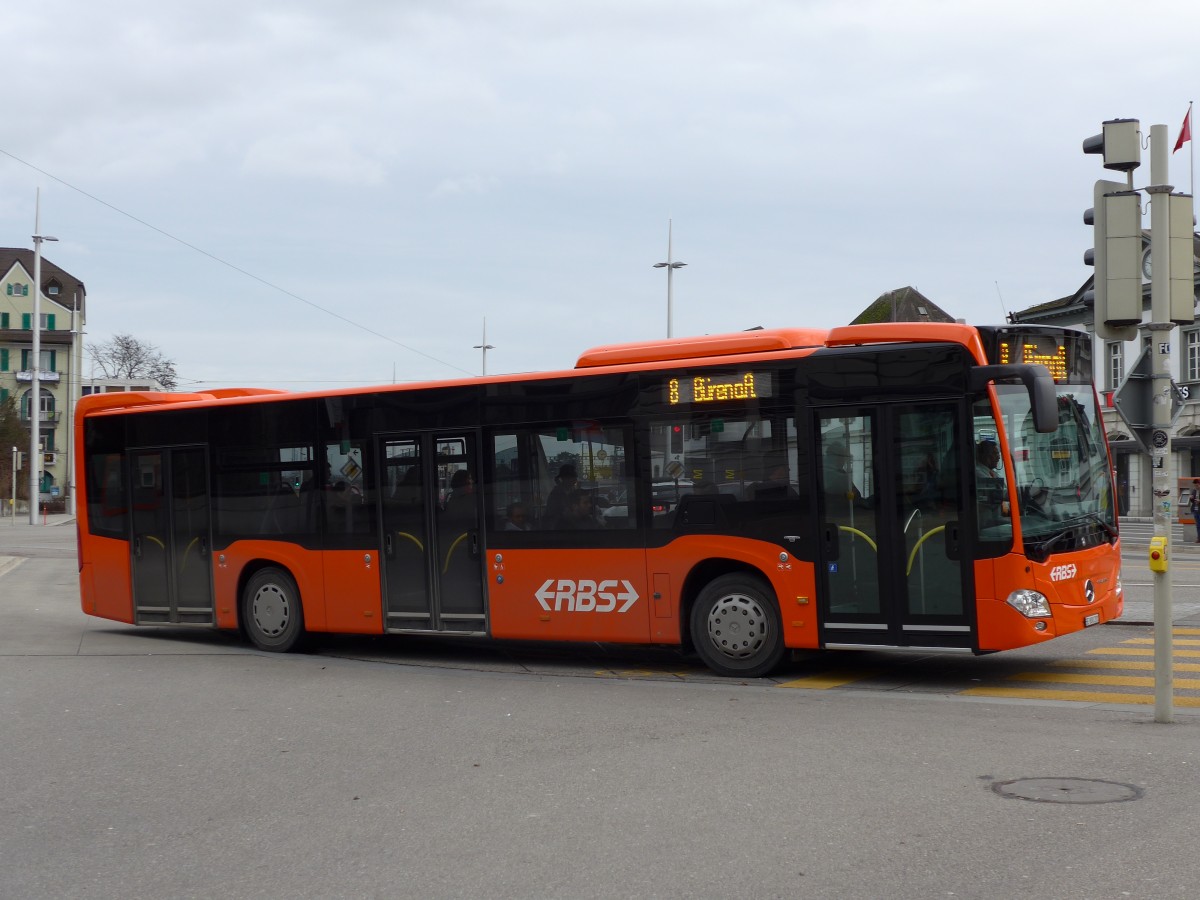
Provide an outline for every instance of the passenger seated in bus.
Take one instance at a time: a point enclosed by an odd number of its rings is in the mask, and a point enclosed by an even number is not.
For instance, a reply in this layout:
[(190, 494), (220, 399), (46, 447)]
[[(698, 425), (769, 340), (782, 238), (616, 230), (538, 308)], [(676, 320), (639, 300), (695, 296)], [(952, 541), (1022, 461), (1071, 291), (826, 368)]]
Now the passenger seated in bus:
[(507, 520), (504, 531), (528, 531), (530, 526), (528, 521), (526, 507), (524, 503), (520, 501), (514, 501), (507, 506), (506, 513)]
[(557, 527), (566, 530), (583, 530), (603, 528), (605, 523), (594, 513), (592, 492), (584, 490), (576, 490), (566, 497), (564, 512), (558, 522)]
[(564, 463), (555, 479), (555, 485), (548, 496), (541, 527), (557, 527), (557, 523), (565, 514), (567, 503), (567, 498), (578, 489), (578, 479), (575, 465)]

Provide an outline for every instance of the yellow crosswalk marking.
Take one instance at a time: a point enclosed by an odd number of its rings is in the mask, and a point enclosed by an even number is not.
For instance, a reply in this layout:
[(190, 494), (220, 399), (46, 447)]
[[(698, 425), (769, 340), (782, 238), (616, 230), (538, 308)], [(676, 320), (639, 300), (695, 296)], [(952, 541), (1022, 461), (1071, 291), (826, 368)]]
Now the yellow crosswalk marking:
[[(1057, 667), (1128, 670), (1153, 670), (1155, 666), (1154, 661), (1144, 660), (1101, 660), (1063, 659), (1050, 661), (1050, 665)], [(1174, 663), (1172, 667), (1173, 671), (1195, 673), (1200, 672), (1200, 663)]]
[[(1155, 651), (1151, 648), (1121, 647), (1113, 648), (1097, 648), (1086, 651), (1090, 654), (1101, 655), (1152, 656)], [(1181, 649), (1174, 651), (1174, 657), (1200, 658), (1200, 650), (1191, 650)]]
[[(1154, 638), (1149, 638), (1133, 638), (1123, 641), (1122, 644), (1144, 645), (1147, 644), (1154, 645)], [(1200, 640), (1184, 639), (1175, 638), (1171, 643), (1175, 646), (1200, 646)]]
[[(1009, 676), (1007, 680), (1020, 681), (1032, 681), (1046, 683), (1092, 684), (1099, 685), (1129, 687), (1154, 687), (1156, 678), (1144, 676), (1103, 675), (1053, 672), (1024, 672)], [(1200, 690), (1200, 679), (1188, 679), (1172, 679), (1175, 689)]]
[(872, 676), (875, 671), (861, 670), (831, 670), (816, 675), (808, 676), (779, 684), (778, 687), (824, 690), (863, 680)]

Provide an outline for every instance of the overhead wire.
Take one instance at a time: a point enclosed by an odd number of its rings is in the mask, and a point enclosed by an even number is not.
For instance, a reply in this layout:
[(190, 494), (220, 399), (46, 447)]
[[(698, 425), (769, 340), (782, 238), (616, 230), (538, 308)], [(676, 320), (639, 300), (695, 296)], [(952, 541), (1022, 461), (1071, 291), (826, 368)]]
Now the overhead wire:
[(467, 375), (474, 373), (397, 340), (372, 328), (313, 302), (302, 296), (253, 273), (128, 212), (78, 187), (0, 147), (1, 154), (30, 169), (166, 238), (171, 240), (209, 259), (286, 296), (352, 326), (410, 352)]

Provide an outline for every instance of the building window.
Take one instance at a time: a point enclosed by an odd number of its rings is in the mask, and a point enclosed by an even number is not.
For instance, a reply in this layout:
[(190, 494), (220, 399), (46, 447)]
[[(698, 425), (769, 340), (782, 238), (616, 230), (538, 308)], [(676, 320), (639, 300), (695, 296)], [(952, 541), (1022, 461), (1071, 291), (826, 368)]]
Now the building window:
[(1107, 346), (1108, 380), (1108, 390), (1115, 390), (1120, 384), (1124, 374), (1123, 353), (1123, 342), (1109, 342)]
[(1188, 382), (1200, 382), (1200, 330), (1192, 330), (1185, 333), (1184, 338), (1184, 380)]

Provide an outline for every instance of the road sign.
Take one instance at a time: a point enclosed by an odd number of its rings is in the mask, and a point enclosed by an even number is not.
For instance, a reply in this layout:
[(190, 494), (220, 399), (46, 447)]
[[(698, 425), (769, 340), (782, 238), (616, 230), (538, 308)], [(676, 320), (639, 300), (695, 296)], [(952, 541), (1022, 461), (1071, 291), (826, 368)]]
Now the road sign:
[[(1153, 408), (1156, 401), (1153, 390), (1152, 360), (1149, 347), (1142, 351), (1137, 360), (1113, 395), (1113, 405), (1139, 442), (1144, 450), (1149, 450), (1151, 446), (1166, 447), (1168, 442), (1151, 444), (1151, 433), (1155, 432)], [(1170, 396), (1162, 401), (1171, 403), (1170, 424), (1174, 424), (1182, 411), (1187, 394), (1172, 380), (1170, 386)], [(1156, 431), (1166, 439), (1166, 432)]]

